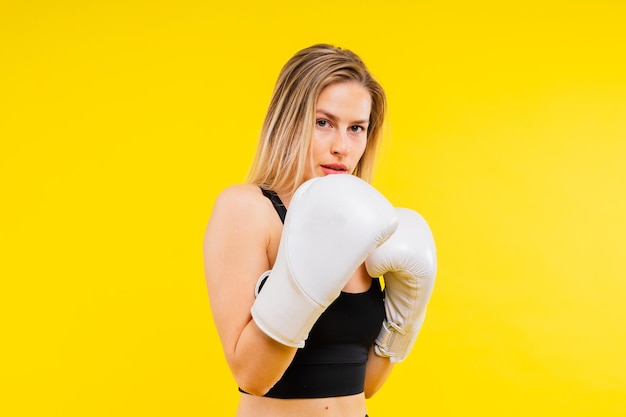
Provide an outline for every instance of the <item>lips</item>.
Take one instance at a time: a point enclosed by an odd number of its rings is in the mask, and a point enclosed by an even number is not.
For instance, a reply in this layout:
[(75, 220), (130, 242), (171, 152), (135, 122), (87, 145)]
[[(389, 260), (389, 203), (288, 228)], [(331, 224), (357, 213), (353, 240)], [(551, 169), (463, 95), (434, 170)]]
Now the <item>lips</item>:
[(327, 174), (344, 174), (348, 172), (348, 167), (342, 164), (324, 164), (326, 165), (321, 165), (322, 170)]

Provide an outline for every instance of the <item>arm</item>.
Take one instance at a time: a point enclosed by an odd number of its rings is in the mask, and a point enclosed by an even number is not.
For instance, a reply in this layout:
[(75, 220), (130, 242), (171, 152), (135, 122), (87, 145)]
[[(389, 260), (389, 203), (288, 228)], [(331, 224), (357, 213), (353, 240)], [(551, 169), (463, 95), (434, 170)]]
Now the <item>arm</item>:
[[(270, 242), (262, 237), (270, 235), (261, 228), (268, 220), (253, 214), (261, 212), (260, 208), (251, 210), (239, 199), (233, 198), (234, 203), (224, 204), (219, 201), (213, 217), (215, 221), (209, 224), (205, 249), (209, 290), (216, 322), (230, 367), (241, 387), (249, 392), (263, 394), (278, 380), (291, 361), (297, 347), (303, 347), (309, 332), (317, 319), (339, 294), (346, 283), (370, 252), (386, 240), (398, 226), (394, 209), (384, 197), (364, 181), (349, 175), (336, 175), (311, 179), (299, 187), (291, 200), (290, 211), (283, 228), (275, 261), (268, 279), (259, 295), (254, 299), (250, 278), (269, 268), (267, 249)], [(245, 260), (238, 254), (245, 254)], [(264, 337), (263, 333), (275, 341)]]
[(296, 349), (278, 343), (259, 330), (251, 317), (250, 309), (254, 301), (254, 287), (259, 276), (271, 267), (268, 252), (275, 235), (272, 230), (281, 230), (272, 222), (281, 222), (255, 186), (235, 186), (225, 190), (216, 200), (205, 235), (204, 246), (205, 273), (213, 318), (219, 335), (226, 360), (237, 383), (242, 389), (252, 394), (261, 395), (268, 391), (282, 375), (294, 356)]
[(366, 262), (368, 273), (373, 277), (383, 275), (385, 282), (385, 303), (386, 317), (374, 347), (375, 354), (388, 358), (393, 363), (399, 363), (407, 357), (415, 342), (425, 318), (427, 305), (434, 287), (437, 265), (436, 248), (430, 228), (424, 218), (415, 211), (404, 208), (397, 208), (399, 225), (395, 234), (373, 252)]
[(369, 352), (366, 368), (365, 387), (364, 391), (366, 399), (371, 398), (383, 385), (393, 369), (394, 365), (389, 359), (377, 355), (375, 355), (373, 345)]
[(398, 209), (399, 226), (393, 236), (374, 251), (366, 261), (366, 268), (372, 277), (383, 275), (385, 280), (385, 301), (386, 317), (379, 335), (369, 355), (366, 372), (366, 398), (372, 396), (384, 383), (395, 364), (404, 360), (412, 349), (425, 317), (427, 307), (434, 285), (437, 265), (436, 250), (432, 234), (425, 220), (416, 212), (406, 209)]

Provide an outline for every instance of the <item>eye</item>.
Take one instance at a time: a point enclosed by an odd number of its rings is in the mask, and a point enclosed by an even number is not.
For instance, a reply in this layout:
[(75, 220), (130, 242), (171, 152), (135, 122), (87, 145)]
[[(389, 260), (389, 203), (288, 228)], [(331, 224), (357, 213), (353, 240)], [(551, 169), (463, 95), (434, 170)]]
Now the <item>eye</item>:
[(324, 119), (317, 119), (316, 122), (316, 124), (318, 127), (325, 128), (330, 126), (330, 122), (328, 120)]
[(358, 125), (354, 125), (349, 127), (350, 131), (354, 133), (359, 133), (365, 131), (365, 128), (362, 126)]

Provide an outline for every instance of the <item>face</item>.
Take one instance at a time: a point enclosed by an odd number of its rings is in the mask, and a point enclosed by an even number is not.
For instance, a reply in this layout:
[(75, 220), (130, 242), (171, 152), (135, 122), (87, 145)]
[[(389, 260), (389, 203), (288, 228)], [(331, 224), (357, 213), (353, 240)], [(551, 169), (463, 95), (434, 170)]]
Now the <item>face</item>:
[(310, 178), (332, 174), (352, 174), (356, 167), (366, 148), (371, 106), (371, 96), (368, 90), (356, 82), (343, 82), (329, 85), (323, 89), (316, 102), (316, 120), (311, 149), (312, 170)]

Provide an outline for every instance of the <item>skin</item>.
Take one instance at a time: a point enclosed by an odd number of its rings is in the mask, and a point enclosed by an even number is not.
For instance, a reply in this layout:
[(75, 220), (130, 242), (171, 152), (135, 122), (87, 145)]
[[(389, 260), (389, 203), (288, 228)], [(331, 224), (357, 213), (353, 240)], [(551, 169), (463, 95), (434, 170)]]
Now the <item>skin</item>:
[[(365, 392), (357, 395), (314, 399), (275, 399), (262, 397), (280, 378), (293, 359), (296, 349), (278, 343), (263, 333), (251, 318), (250, 309), (254, 301), (254, 288), (259, 276), (274, 265), (282, 231), (282, 224), (271, 203), (256, 186), (247, 184), (228, 187), (217, 198), (205, 236), (204, 252), (207, 282), (213, 316), (228, 365), (238, 385), (252, 396), (242, 393), (236, 417), (284, 417), (296, 415), (304, 417), (363, 417), (366, 413), (365, 399), (370, 397), (382, 386), (393, 366), (388, 359), (379, 357), (370, 352), (366, 370)], [(365, 150), (371, 98), (367, 90), (354, 81), (329, 85), (321, 92), (316, 104), (316, 122), (310, 156), (313, 162), (308, 178), (326, 175), (352, 173)], [(342, 291), (354, 293), (366, 292), (370, 287), (371, 279), (362, 265), (349, 280)], [(275, 190), (288, 209), (290, 197), (284, 190)]]

